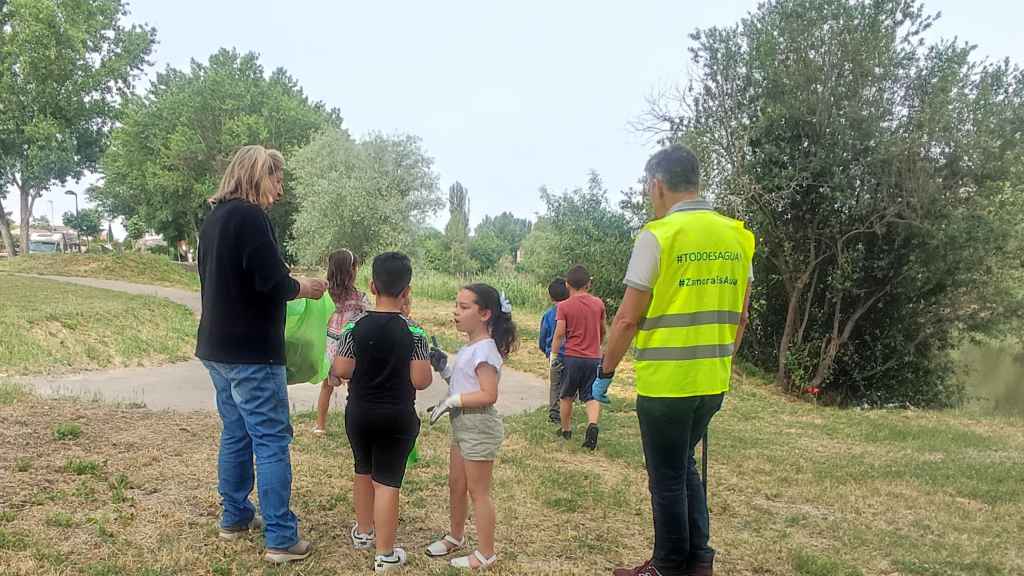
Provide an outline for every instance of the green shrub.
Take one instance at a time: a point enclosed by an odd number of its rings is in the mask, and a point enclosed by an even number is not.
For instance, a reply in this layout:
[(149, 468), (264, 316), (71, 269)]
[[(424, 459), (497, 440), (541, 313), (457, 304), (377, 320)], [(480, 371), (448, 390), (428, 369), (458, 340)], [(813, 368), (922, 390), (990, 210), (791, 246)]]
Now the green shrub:
[(81, 434), (81, 426), (76, 423), (60, 423), (54, 430), (54, 438), (59, 441), (70, 440), (79, 438)]
[(611, 207), (601, 180), (596, 173), (592, 173), (586, 189), (578, 189), (572, 193), (554, 194), (542, 191), (547, 208), (523, 244), (523, 267), (536, 284), (544, 286), (557, 276), (564, 276), (571, 267), (578, 264), (586, 266), (593, 279), (592, 292), (603, 299), (609, 307), (609, 315), (618, 307), (624, 292), (622, 282), (632, 248), (632, 233), (629, 221), (623, 213)]
[(72, 474), (80, 476), (87, 475), (95, 475), (99, 473), (100, 469), (100, 464), (94, 461), (71, 458), (67, 460), (65, 467), (65, 471)]

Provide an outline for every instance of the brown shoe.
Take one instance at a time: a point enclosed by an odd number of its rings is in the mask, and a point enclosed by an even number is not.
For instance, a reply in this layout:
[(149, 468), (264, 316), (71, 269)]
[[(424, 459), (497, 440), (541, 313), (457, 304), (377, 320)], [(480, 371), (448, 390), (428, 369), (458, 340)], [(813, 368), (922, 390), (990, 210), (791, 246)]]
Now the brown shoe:
[(268, 548), (264, 556), (265, 561), (275, 564), (285, 564), (291, 562), (303, 560), (311, 554), (313, 549), (312, 545), (309, 541), (301, 540), (297, 543), (288, 549), (274, 549)]
[(244, 538), (252, 531), (257, 532), (261, 532), (264, 527), (264, 523), (262, 519), (259, 515), (255, 515), (249, 524), (237, 526), (227, 527), (223, 526), (219, 527), (219, 537), (225, 540), (236, 540)]
[(688, 576), (713, 576), (713, 560), (708, 560), (706, 561), (701, 561), (693, 563), (688, 570)]
[(661, 574), (654, 566), (651, 560), (650, 560), (635, 568), (616, 568), (613, 572), (613, 576), (661, 576)]

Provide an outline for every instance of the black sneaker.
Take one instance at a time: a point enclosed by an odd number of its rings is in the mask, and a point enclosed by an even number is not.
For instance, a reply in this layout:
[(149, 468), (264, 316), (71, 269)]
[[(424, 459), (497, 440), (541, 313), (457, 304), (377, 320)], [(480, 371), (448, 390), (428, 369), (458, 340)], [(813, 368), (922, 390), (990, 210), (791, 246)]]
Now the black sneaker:
[(587, 428), (584, 442), (581, 446), (590, 450), (595, 450), (597, 446), (599, 429), (596, 424), (590, 424)]
[(559, 429), (557, 433), (558, 436), (565, 440), (571, 440), (572, 435), (572, 431), (564, 431), (560, 429)]

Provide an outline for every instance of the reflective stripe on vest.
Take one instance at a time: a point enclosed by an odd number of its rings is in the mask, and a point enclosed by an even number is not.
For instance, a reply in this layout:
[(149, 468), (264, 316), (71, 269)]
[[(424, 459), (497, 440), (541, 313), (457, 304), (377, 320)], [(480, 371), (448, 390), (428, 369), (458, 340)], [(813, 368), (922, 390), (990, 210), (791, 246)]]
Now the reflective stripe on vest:
[(652, 300), (635, 339), (636, 392), (642, 396), (677, 397), (717, 394), (728, 390), (736, 334), (740, 320), (754, 249), (754, 237), (741, 223), (710, 210), (674, 212), (644, 227), (657, 238), (660, 250), (659, 275), (652, 289)]
[(700, 345), (684, 347), (646, 348), (636, 350), (636, 360), (644, 361), (696, 360), (729, 357), (733, 355), (734, 344), (725, 344), (723, 345)]
[(652, 318), (644, 318), (639, 330), (651, 330), (660, 328), (683, 327), (713, 324), (727, 324), (738, 325), (741, 313), (727, 310), (716, 310), (679, 314), (670, 314)]

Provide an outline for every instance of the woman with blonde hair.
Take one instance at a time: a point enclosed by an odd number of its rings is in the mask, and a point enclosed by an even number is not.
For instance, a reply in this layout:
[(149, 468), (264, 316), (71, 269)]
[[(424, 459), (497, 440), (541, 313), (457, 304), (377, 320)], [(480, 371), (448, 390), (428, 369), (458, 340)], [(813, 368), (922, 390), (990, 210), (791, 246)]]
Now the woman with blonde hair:
[[(313, 549), (309, 541), (299, 540), (297, 519), (290, 508), (292, 475), (289, 446), (292, 438), (286, 382), (284, 334), (287, 301), (297, 298), (320, 298), (326, 289), (326, 281), (291, 278), (266, 211), (282, 196), (284, 160), (280, 152), (255, 145), (239, 149), (227, 167), (200, 232), (198, 264), (202, 297), (202, 314), (199, 327), (196, 354), (208, 370), (215, 388), (218, 411), (223, 423), (218, 462), (218, 485), (223, 511), (218, 532), (222, 538), (232, 540), (244, 537), (251, 530), (265, 529), (267, 562), (281, 563), (305, 559)], [(255, 483), (258, 487), (261, 520), (249, 498)]]

